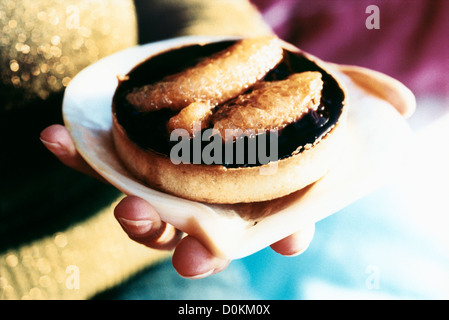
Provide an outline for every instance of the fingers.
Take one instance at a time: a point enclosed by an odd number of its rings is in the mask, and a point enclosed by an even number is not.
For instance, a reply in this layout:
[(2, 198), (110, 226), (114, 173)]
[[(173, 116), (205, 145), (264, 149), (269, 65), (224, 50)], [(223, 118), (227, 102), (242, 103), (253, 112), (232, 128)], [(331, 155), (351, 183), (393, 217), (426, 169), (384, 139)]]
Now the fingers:
[(315, 230), (315, 225), (313, 224), (308, 227), (300, 230), (291, 235), (272, 244), (271, 247), (274, 251), (282, 255), (287, 256), (295, 256), (300, 254), (304, 252), (308, 247), (313, 238)]
[(63, 125), (52, 125), (43, 130), (40, 135), (40, 139), (50, 152), (52, 152), (61, 162), (70, 167), (83, 173), (96, 178), (104, 182), (104, 179), (89, 166), (80, 155), (77, 151), (68, 131)]
[(114, 214), (117, 219), (124, 230), (132, 240), (147, 246), (151, 248), (163, 250), (171, 250), (179, 243), (183, 233), (176, 229), (172, 226), (162, 221), (156, 211), (149, 203), (142, 199), (134, 196), (128, 196), (120, 201), (120, 203), (115, 207)]
[[(229, 262), (213, 256), (200, 242), (193, 238), (188, 236), (180, 242), (183, 233), (172, 226), (162, 221), (157, 213), (151, 205), (142, 199), (132, 196), (123, 199), (116, 207), (114, 211), (115, 216), (124, 230), (131, 239), (135, 241), (151, 248), (163, 250), (171, 250), (176, 247), (173, 257), (173, 263), (178, 273), (182, 276), (189, 278), (201, 278), (220, 271), (224, 269)], [(105, 180), (91, 168), (78, 153), (69, 133), (65, 127), (61, 125), (52, 125), (41, 132), (40, 138), (42, 142), (47, 148), (51, 152), (64, 164), (74, 169), (103, 181)]]
[(170, 225), (162, 221), (156, 211), (149, 203), (142, 199), (134, 196), (128, 196), (120, 201), (114, 211), (114, 215), (124, 230), (132, 240), (154, 249), (169, 250), (175, 249), (173, 256), (173, 265), (177, 272), (183, 277), (195, 279), (202, 278), (218, 272), (222, 270), (228, 265), (229, 261), (214, 256), (197, 240), (191, 236), (187, 236), (181, 240), (182, 236), (181, 232)]
[[(220, 272), (226, 268), (230, 261), (214, 256), (197, 240), (191, 236), (187, 236), (180, 241), (176, 248), (172, 259), (173, 265), (178, 272), (182, 276), (195, 279), (205, 277)], [(315, 230), (315, 225), (313, 224), (308, 227), (302, 229), (287, 237), (272, 244), (271, 248), (275, 251), (285, 256), (295, 256), (304, 252), (308, 247), (313, 238)]]
[(196, 239), (190, 236), (187, 236), (180, 241), (174, 252), (172, 259), (173, 266), (180, 275), (187, 278), (196, 279), (203, 278), (221, 271), (226, 268), (230, 261), (225, 259), (220, 258), (213, 255)]
[[(224, 270), (230, 261), (213, 255), (197, 240), (191, 236), (187, 236), (181, 240), (182, 232), (162, 221), (157, 213), (151, 205), (142, 199), (132, 196), (123, 199), (115, 208), (114, 214), (122, 227), (129, 237), (135, 241), (154, 249), (169, 250), (175, 249), (172, 260), (174, 268), (182, 277), (198, 279)], [(103, 181), (105, 180), (91, 168), (78, 153), (67, 129), (61, 125), (52, 125), (41, 132), (40, 138), (43, 144), (64, 164), (74, 169)], [(271, 245), (272, 250), (286, 256), (292, 256), (300, 254), (306, 250), (314, 236), (315, 226), (311, 225)]]

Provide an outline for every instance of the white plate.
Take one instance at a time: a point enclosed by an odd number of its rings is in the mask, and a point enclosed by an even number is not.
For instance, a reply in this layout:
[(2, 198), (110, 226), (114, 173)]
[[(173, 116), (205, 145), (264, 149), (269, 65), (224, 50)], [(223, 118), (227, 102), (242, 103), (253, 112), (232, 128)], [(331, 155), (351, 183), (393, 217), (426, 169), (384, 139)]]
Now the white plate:
[[(182, 37), (130, 48), (107, 57), (83, 70), (71, 81), (65, 93), (63, 105), (64, 121), (71, 134), (79, 153), (95, 170), (113, 185), (126, 194), (139, 196), (152, 204), (159, 213), (162, 219), (183, 231), (198, 238), (215, 254), (231, 259), (240, 258), (251, 254), (269, 245), (310, 224), (318, 221), (332, 214), (389, 181), (391, 177), (397, 173), (406, 159), (411, 132), (404, 119), (389, 102), (370, 94), (356, 85), (350, 78), (342, 74), (340, 79), (346, 83), (350, 107), (348, 114), (348, 139), (342, 156), (328, 174), (310, 187), (284, 198), (262, 203), (238, 205), (212, 205), (186, 200), (148, 188), (127, 172), (116, 155), (111, 136), (111, 104), (113, 95), (117, 85), (117, 75), (128, 73), (134, 66), (153, 53), (181, 44), (222, 40), (216, 37)], [(237, 212), (244, 213), (255, 212), (257, 217), (250, 219), (243, 218)]]

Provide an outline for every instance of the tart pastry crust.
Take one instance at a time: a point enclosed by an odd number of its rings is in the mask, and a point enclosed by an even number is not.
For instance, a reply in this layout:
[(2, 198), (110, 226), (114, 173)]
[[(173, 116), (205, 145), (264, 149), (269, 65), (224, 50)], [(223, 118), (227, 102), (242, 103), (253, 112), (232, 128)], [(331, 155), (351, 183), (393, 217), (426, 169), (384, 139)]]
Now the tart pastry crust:
[[(257, 77), (251, 76), (242, 80), (237, 88), (227, 83), (220, 83), (207, 75), (207, 81), (218, 82), (219, 92), (204, 99), (203, 93), (186, 93), (185, 86), (176, 91), (175, 84), (180, 79), (186, 80), (191, 75), (201, 79), (201, 72), (208, 68), (216, 69), (216, 66), (205, 67), (204, 63), (200, 63), (198, 69), (190, 68), (175, 75), (166, 77), (162, 81), (135, 89), (125, 98), (138, 110), (145, 113), (161, 109), (178, 110), (176, 114), (169, 119), (167, 126), (169, 131), (182, 128), (194, 135), (192, 121), (203, 121), (199, 130), (212, 127), (218, 131), (229, 129), (261, 129), (266, 130), (281, 129), (296, 121), (311, 110), (316, 110), (320, 107), (323, 84), (322, 73), (315, 71), (309, 71), (293, 74), (283, 80), (269, 81), (259, 81), (279, 62), (285, 51), (293, 52), (306, 58), (331, 77), (342, 94), (341, 113), (334, 125), (322, 136), (318, 137), (311, 143), (301, 146), (287, 157), (263, 165), (232, 167), (216, 164), (173, 163), (169, 155), (149, 149), (142, 148), (132, 140), (118, 119), (116, 111), (117, 106), (113, 103), (113, 122), (112, 133), (117, 153), (124, 164), (134, 176), (153, 188), (191, 200), (213, 203), (236, 203), (266, 201), (288, 195), (317, 181), (327, 173), (341, 150), (341, 144), (344, 140), (346, 111), (344, 90), (336, 77), (323, 61), (277, 39), (277, 41), (263, 39), (249, 39), (237, 42), (237, 44), (246, 43), (244, 47), (248, 50), (248, 43), (265, 44), (247, 54), (235, 50), (235, 45), (224, 51), (212, 56), (208, 61), (234, 60), (232, 64), (240, 66), (245, 70), (257, 69)], [(264, 51), (265, 45), (271, 48), (272, 42), (281, 48), (280, 54), (269, 54), (270, 58), (261, 58), (257, 51)], [(167, 80), (173, 81), (169, 99), (163, 96), (161, 87), (166, 86)], [(258, 61), (265, 61), (258, 67), (250, 66), (243, 56), (250, 60), (256, 55)], [(203, 87), (204, 82), (199, 81), (193, 88)], [(156, 97), (148, 98), (149, 91), (154, 92)], [(223, 89), (227, 86), (233, 87), (230, 91)], [(220, 79), (228, 77), (233, 72), (225, 71), (229, 74)], [(238, 53), (237, 58), (228, 52)], [(145, 104), (140, 100), (145, 95)], [(161, 105), (159, 101), (169, 102)]]

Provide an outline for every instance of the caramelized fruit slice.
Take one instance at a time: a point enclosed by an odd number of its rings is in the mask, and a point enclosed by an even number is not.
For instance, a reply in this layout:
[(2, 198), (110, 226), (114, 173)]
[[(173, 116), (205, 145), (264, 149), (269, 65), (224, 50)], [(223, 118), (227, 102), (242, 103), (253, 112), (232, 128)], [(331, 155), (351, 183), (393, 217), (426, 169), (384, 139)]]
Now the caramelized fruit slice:
[(168, 122), (167, 127), (169, 133), (176, 129), (182, 129), (186, 130), (189, 134), (191, 136), (195, 135), (199, 131), (203, 129), (207, 128), (210, 115), (212, 115), (212, 106), (207, 102), (193, 102), (188, 106), (184, 108), (176, 115), (170, 118)]
[(283, 56), (283, 51), (278, 37), (261, 37), (259, 38), (243, 39), (226, 49), (200, 62), (195, 66), (173, 75), (168, 76), (159, 82), (137, 88), (127, 95), (128, 102), (133, 105), (141, 112), (155, 111), (163, 108), (167, 108), (177, 111), (197, 101), (207, 102), (213, 105), (218, 105), (240, 94), (259, 80), (264, 77), (266, 73), (280, 62)]
[(317, 110), (320, 103), (323, 82), (321, 79), (321, 73), (309, 71), (291, 75), (287, 79), (278, 81), (268, 82), (261, 82), (255, 85), (252, 91), (246, 94), (243, 94), (221, 106), (219, 110), (209, 118), (211, 124), (212, 124), (215, 131), (220, 133), (223, 139), (230, 134), (237, 136), (249, 130), (273, 130), (280, 129), (291, 123), (295, 122), (310, 109)]

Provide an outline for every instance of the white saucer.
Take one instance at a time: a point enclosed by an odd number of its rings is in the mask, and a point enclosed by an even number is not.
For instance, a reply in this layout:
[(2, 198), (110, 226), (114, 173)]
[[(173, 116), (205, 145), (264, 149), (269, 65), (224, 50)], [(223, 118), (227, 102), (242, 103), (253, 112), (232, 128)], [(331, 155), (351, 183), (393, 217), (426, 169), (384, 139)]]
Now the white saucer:
[[(223, 40), (216, 37), (182, 37), (131, 48), (109, 56), (83, 70), (71, 81), (65, 93), (63, 105), (64, 121), (71, 134), (79, 153), (100, 174), (113, 185), (126, 194), (139, 196), (153, 205), (163, 220), (173, 225), (181, 230), (198, 238), (215, 254), (232, 259), (239, 258), (249, 255), (277, 241), (310, 224), (325, 218), (386, 183), (399, 171), (406, 160), (412, 133), (403, 117), (390, 103), (369, 93), (356, 85), (349, 77), (341, 73), (341, 80), (346, 83), (350, 107), (348, 114), (348, 138), (342, 157), (336, 160), (335, 165), (325, 177), (308, 188), (283, 198), (263, 203), (236, 205), (211, 205), (186, 200), (151, 189), (142, 184), (127, 172), (116, 155), (111, 136), (111, 104), (113, 95), (117, 85), (117, 75), (125, 74), (137, 64), (153, 53), (181, 44)], [(241, 218), (244, 213), (255, 212), (257, 217), (250, 219)]]

